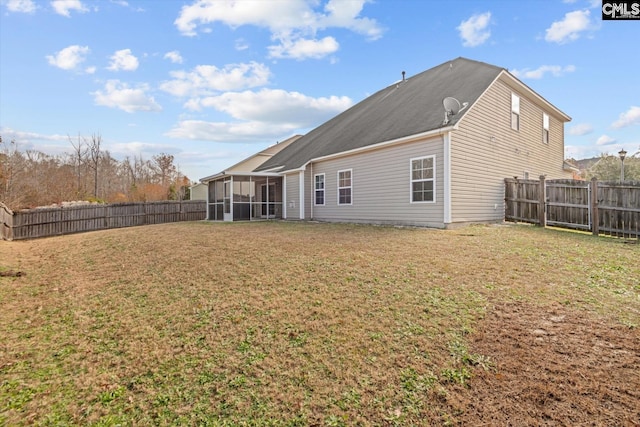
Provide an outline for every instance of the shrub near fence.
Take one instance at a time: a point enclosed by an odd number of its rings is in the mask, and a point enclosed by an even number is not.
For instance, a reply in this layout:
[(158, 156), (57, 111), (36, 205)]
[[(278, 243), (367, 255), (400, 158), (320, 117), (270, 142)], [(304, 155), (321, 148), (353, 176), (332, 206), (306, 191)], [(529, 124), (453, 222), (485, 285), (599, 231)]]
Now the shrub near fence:
[(107, 229), (172, 222), (205, 220), (206, 216), (206, 201), (163, 201), (161, 202), (129, 203), (102, 205), (88, 205), (25, 210), (13, 212), (0, 203), (0, 233), (3, 239), (8, 240), (26, 239)]

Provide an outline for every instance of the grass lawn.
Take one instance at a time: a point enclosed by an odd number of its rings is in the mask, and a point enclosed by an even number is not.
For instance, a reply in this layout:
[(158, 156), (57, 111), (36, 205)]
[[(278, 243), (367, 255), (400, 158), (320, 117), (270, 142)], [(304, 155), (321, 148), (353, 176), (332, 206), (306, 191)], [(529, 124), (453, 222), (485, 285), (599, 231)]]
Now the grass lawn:
[(553, 425), (635, 425), (640, 419), (640, 244), (528, 226), (476, 226), (450, 231), (337, 224), (270, 222), (229, 224), (196, 222), (129, 228), (19, 242), (0, 241), (0, 271), (24, 272), (20, 277), (0, 277), (0, 425), (211, 425), (215, 426), (468, 425), (542, 424)]

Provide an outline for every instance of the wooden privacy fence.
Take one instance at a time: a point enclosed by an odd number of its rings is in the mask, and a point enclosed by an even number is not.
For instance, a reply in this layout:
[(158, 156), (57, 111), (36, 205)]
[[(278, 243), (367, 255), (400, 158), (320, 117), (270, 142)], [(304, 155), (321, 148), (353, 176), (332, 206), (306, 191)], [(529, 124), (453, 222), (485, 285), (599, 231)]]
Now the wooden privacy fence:
[(173, 222), (204, 220), (206, 216), (206, 201), (171, 201), (98, 205), (82, 205), (78, 206), (34, 209), (13, 212), (0, 203), (0, 233), (3, 240), (17, 240), (116, 228)]
[(551, 225), (561, 227), (590, 231), (595, 235), (601, 234), (634, 239), (640, 239), (640, 182), (600, 182), (595, 179), (590, 181), (568, 180), (546, 180), (542, 176), (540, 180), (505, 179), (505, 221), (536, 223), (541, 226)]

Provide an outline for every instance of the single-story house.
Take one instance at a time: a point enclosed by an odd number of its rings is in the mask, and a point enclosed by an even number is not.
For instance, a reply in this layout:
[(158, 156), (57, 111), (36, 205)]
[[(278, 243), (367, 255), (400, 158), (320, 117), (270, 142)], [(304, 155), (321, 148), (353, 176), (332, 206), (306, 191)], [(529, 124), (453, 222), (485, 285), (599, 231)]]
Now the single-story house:
[(208, 185), (202, 182), (199, 182), (189, 187), (190, 189), (190, 200), (207, 200), (207, 197)]
[(270, 219), (283, 218), (283, 179), (279, 173), (269, 172), (255, 172), (255, 169), (301, 137), (301, 135), (296, 135), (275, 144), (249, 157), (221, 172), (201, 179), (201, 183), (206, 184), (208, 188), (207, 197), (207, 219), (224, 221)]
[(537, 178), (544, 174), (548, 179), (572, 178), (571, 168), (564, 161), (564, 125), (571, 118), (503, 68), (460, 57), (413, 76), (402, 79), (368, 97), (305, 135), (271, 147), (228, 170), (202, 179), (208, 186), (209, 220), (225, 220), (271, 218), (409, 225), (446, 228), (466, 223), (503, 221), (504, 215), (504, 177)]

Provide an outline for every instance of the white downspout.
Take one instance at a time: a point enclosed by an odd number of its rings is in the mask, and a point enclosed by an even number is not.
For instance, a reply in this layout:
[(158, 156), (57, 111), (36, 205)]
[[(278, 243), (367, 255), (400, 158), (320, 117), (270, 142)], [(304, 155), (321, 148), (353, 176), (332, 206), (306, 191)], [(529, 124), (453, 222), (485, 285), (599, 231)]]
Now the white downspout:
[(206, 220), (208, 221), (212, 220), (209, 218), (210, 210), (210, 190), (209, 186), (211, 185), (211, 182), (207, 182), (207, 196), (206, 201), (207, 199), (206, 208)]
[(305, 220), (304, 213), (304, 171), (300, 171), (299, 174), (299, 193), (300, 198), (299, 200), (300, 212), (299, 216), (301, 220)]
[(443, 172), (444, 176), (443, 189), (443, 202), (444, 216), (443, 220), (445, 228), (452, 222), (451, 201), (451, 131), (450, 131), (443, 135)]
[(308, 166), (310, 166), (311, 186), (310, 184), (311, 195), (311, 199), (310, 208), (311, 212), (310, 219), (313, 220), (314, 216), (313, 207), (314, 209), (315, 199), (315, 179), (313, 173), (313, 165), (312, 163)]
[(282, 188), (283, 194), (282, 201), (283, 199), (282, 211), (283, 219), (287, 220), (287, 202), (286, 183), (287, 179), (286, 175), (282, 177)]

